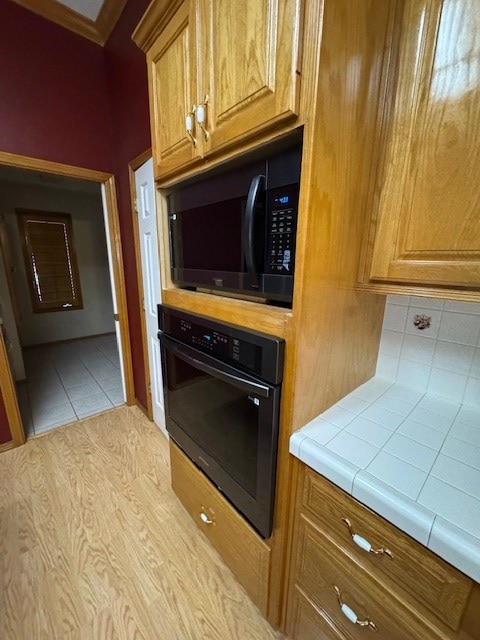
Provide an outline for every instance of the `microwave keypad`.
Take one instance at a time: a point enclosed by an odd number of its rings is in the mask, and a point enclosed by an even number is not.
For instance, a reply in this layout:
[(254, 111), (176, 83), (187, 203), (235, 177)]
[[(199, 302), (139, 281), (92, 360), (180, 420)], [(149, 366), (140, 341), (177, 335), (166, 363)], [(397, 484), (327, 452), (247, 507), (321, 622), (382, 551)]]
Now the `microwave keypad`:
[(268, 250), (268, 261), (271, 272), (290, 271), (290, 263), (292, 259), (293, 247), (294, 219), (293, 207), (288, 209), (276, 210), (271, 211), (270, 238), (270, 246)]

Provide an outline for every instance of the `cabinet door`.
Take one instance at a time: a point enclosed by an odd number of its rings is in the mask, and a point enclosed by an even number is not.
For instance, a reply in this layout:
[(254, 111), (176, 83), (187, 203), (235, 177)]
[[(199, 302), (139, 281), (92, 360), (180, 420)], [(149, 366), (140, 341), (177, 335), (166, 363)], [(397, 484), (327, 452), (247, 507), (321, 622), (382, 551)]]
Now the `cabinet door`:
[(477, 0), (407, 0), (400, 41), (400, 53), (397, 85), (380, 198), (379, 216), (371, 269), (371, 279), (433, 285), (462, 286), (477, 290), (480, 286), (480, 4)]
[(187, 166), (199, 160), (198, 146), (192, 138), (196, 136), (193, 114), (191, 119), (193, 127), (192, 136), (189, 136), (186, 127), (186, 116), (194, 111), (196, 78), (195, 49), (195, 21), (190, 12), (190, 3), (185, 0), (147, 53), (147, 60), (149, 75), (149, 85), (152, 138), (152, 150), (155, 166), (155, 179), (167, 176), (180, 167)]
[(251, 137), (259, 132), (296, 118), (298, 113), (298, 78), (297, 69), (299, 42), (301, 0), (244, 0), (240, 2), (232, 2), (225, 0), (211, 0), (198, 3), (202, 27), (202, 40), (198, 48), (203, 73), (197, 98), (200, 105), (208, 95), (206, 107), (206, 128), (208, 132), (208, 140), (204, 140), (207, 152), (219, 150), (240, 139)]

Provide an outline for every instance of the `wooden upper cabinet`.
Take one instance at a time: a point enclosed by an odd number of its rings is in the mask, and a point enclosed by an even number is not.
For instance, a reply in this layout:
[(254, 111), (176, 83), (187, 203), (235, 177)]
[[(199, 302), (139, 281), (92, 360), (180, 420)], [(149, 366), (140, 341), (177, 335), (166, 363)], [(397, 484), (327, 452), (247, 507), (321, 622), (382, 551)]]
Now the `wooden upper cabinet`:
[(476, 0), (407, 0), (399, 41), (399, 55), (394, 102), (387, 139), (385, 166), (380, 190), (379, 211), (370, 272), (370, 280), (480, 290), (480, 3)]
[[(152, 134), (152, 146), (156, 180), (169, 179), (180, 170), (188, 169), (196, 162), (239, 143), (245, 143), (284, 124), (294, 125), (299, 113), (301, 0), (243, 0), (239, 3), (220, 0), (158, 0), (151, 4), (132, 37), (147, 54)], [(187, 115), (191, 117), (192, 130), (190, 136), (186, 126)]]
[[(155, 177), (159, 177), (170, 174), (181, 167), (186, 167), (201, 159), (200, 146), (193, 141), (196, 136), (195, 128), (194, 109), (196, 90), (195, 31), (195, 16), (191, 10), (190, 3), (186, 0), (180, 6), (153, 44), (147, 51), (147, 61), (149, 77), (150, 107), (152, 134), (152, 151), (155, 164)], [(192, 136), (187, 133), (186, 120), (189, 115), (192, 123)]]
[(298, 115), (298, 100), (300, 10), (301, 0), (244, 0), (240, 2), (228, 2), (224, 0), (210, 0), (197, 2), (202, 32), (201, 41), (198, 48), (202, 72), (197, 99), (200, 105), (205, 104), (205, 127), (208, 132), (208, 140), (204, 134), (205, 153), (217, 151), (239, 139), (253, 136), (259, 132), (277, 126), (283, 122), (295, 119)]

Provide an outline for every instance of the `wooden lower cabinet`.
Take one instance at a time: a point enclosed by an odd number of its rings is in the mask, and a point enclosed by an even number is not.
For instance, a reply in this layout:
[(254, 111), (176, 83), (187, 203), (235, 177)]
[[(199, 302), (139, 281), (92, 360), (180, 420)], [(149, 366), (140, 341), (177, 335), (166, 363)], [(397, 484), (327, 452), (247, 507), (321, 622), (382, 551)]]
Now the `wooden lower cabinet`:
[(266, 616), (270, 567), (270, 549), (268, 545), (238, 513), (206, 477), (171, 440), (170, 449), (172, 488), (188, 512), (219, 553), (236, 578), (262, 613)]
[[(338, 634), (331, 636), (350, 640), (368, 637), (375, 632), (374, 637), (378, 640), (431, 640), (443, 638), (441, 634), (436, 633), (430, 626), (405, 607), (377, 582), (373, 580), (346, 554), (301, 514), (298, 535), (298, 566), (299, 572), (297, 583), (321, 612), (320, 617)], [(357, 618), (357, 623), (347, 617), (348, 616)], [(289, 630), (295, 638), (295, 630)]]
[[(375, 577), (392, 592), (402, 592), (402, 596), (413, 608), (420, 601), (433, 621), (440, 619), (453, 630), (458, 630), (472, 585), (469, 578), (394, 526), (340, 490), (331, 483), (312, 472), (306, 472), (302, 488), (301, 502), (304, 511), (311, 518), (318, 518), (323, 531), (340, 547), (346, 550), (355, 562), (362, 565), (367, 573)], [(365, 539), (376, 549), (385, 549), (385, 553), (367, 553), (353, 542), (351, 532)]]
[[(469, 578), (308, 468), (301, 466), (297, 496), (292, 558), (286, 616), (286, 632), (295, 640), (352, 640), (374, 638), (378, 640), (471, 640), (480, 638), (480, 613), (473, 613), (478, 592)], [(366, 534), (370, 543), (387, 540), (393, 555), (368, 553), (353, 543), (350, 533), (342, 518), (358, 524), (358, 535)], [(466, 621), (473, 614), (479, 625)]]

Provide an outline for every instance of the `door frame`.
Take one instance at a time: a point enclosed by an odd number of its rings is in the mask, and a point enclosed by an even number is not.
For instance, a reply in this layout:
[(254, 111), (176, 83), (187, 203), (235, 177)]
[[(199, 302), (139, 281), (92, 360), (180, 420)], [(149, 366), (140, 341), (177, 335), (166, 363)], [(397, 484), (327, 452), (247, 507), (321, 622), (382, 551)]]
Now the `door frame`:
[(0, 445), (0, 452), (21, 445), (25, 443), (25, 436), (17, 399), (16, 391), (11, 370), (3, 334), (0, 330), (0, 393), (2, 394), (4, 405), (12, 440)]
[(140, 308), (142, 348), (144, 365), (145, 384), (147, 400), (147, 406), (145, 407), (138, 402), (137, 403), (141, 410), (145, 412), (148, 418), (153, 422), (153, 416), (150, 369), (149, 362), (144, 300), (144, 293), (140, 247), (140, 239), (138, 225), (137, 197), (135, 179), (135, 172), (147, 161), (152, 157), (152, 149), (149, 148), (137, 156), (128, 164), (130, 191), (133, 233), (134, 237), (134, 247)]
[[(104, 203), (105, 211), (101, 211), (107, 221), (108, 225), (107, 243), (109, 241), (112, 260), (113, 281), (115, 285), (115, 291), (121, 340), (122, 361), (123, 365), (126, 400), (127, 406), (135, 403), (134, 383), (125, 280), (124, 273), (118, 209), (114, 174), (5, 152), (0, 151), (0, 165), (35, 171), (95, 182), (104, 188)], [(0, 389), (2, 393), (12, 436), (12, 443), (5, 443), (2, 448), (10, 448), (26, 442), (17, 401), (16, 391), (9, 365), (0, 367)], [(0, 360), (2, 357), (2, 350), (0, 345)]]

